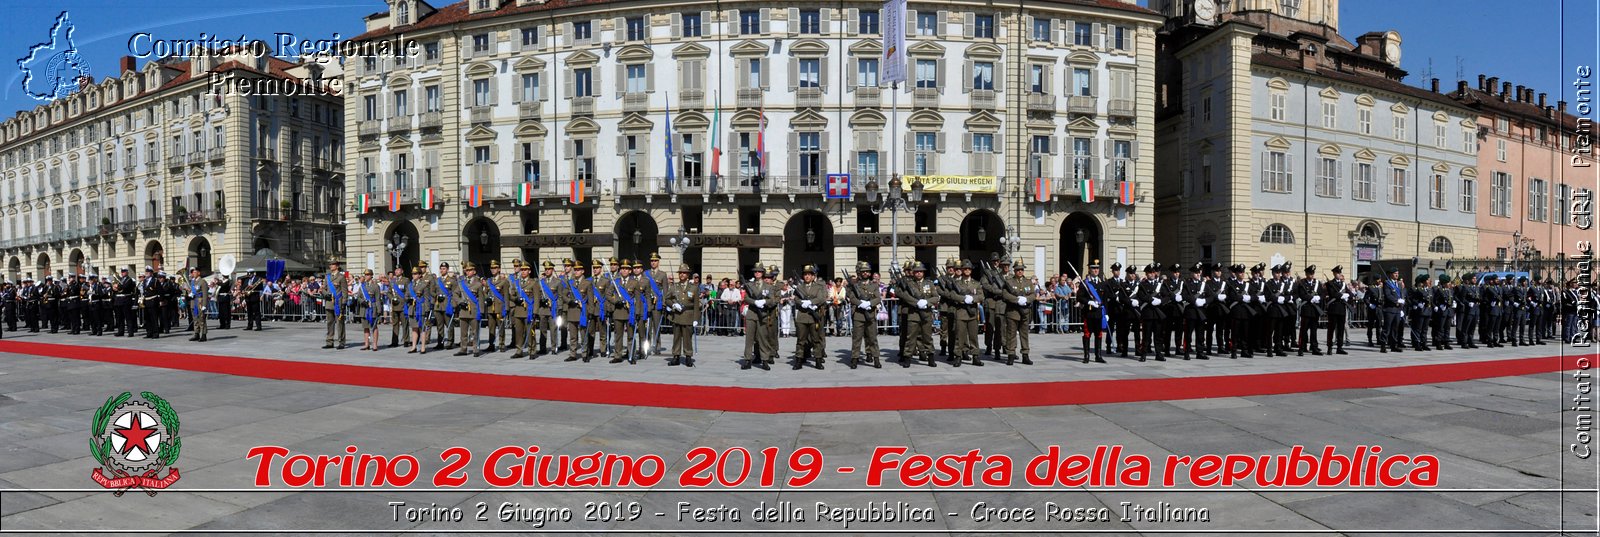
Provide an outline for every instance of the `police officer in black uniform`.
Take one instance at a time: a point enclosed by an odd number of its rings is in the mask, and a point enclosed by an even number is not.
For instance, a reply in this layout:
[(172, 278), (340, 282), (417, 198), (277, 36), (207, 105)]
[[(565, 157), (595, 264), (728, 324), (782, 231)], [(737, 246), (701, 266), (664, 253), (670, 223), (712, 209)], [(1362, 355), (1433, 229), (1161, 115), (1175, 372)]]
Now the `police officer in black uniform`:
[(1331, 271), (1333, 278), (1321, 285), (1321, 302), (1325, 305), (1328, 322), (1327, 347), (1331, 353), (1344, 355), (1348, 354), (1344, 349), (1346, 334), (1348, 315), (1352, 305), (1352, 296), (1342, 273), (1342, 266), (1335, 266)]
[(245, 331), (253, 330), (262, 331), (262, 311), (261, 307), (265, 285), (262, 277), (255, 275), (252, 271), (246, 270), (245, 279), (241, 284), (247, 314)]
[(224, 273), (220, 278), (215, 287), (215, 297), (217, 308), (218, 330), (226, 330), (231, 328), (231, 320), (233, 297), (233, 288), (234, 280)]
[[(1304, 356), (1308, 345), (1313, 355), (1319, 356), (1323, 353), (1319, 350), (1317, 333), (1318, 325), (1326, 311), (1326, 306), (1323, 302), (1321, 285), (1315, 277), (1316, 265), (1308, 265), (1304, 270), (1305, 276), (1294, 283), (1293, 290), (1294, 298), (1299, 304), (1298, 313), (1300, 323), (1297, 338), (1297, 356)], [(1333, 348), (1330, 343), (1329, 348), (1331, 353)]]

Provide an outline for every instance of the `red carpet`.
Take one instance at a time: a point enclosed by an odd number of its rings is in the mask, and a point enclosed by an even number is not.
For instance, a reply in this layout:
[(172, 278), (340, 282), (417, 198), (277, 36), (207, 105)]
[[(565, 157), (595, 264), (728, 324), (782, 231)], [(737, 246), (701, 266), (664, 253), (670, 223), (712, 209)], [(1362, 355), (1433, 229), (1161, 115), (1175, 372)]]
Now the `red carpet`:
[(544, 377), (347, 365), (268, 359), (175, 353), (0, 340), (0, 352), (264, 378), (445, 393), (588, 403), (767, 413), (863, 411), (1010, 407), (1089, 404), (1249, 396), (1446, 382), (1533, 374), (1575, 369), (1577, 355), (1364, 369), (1198, 377), (985, 384), (798, 388), (741, 388)]

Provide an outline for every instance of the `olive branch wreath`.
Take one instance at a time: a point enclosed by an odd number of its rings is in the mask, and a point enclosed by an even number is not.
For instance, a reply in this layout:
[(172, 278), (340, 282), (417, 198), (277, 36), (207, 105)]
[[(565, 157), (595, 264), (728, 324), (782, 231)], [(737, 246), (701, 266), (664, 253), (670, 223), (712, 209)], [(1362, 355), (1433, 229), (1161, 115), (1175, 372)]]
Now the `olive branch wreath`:
[[(149, 391), (144, 391), (139, 394), (154, 407), (168, 435), (168, 439), (161, 442), (157, 451), (157, 458), (161, 461), (161, 465), (145, 473), (145, 477), (154, 476), (163, 468), (170, 466), (177, 461), (181, 453), (181, 439), (178, 435), (180, 423), (177, 414), (166, 400)], [(92, 425), (90, 441), (91, 453), (102, 466), (121, 477), (128, 476), (125, 472), (111, 467), (109, 458), (111, 446), (109, 440), (102, 440), (109, 425), (112, 415), (118, 407), (133, 397), (130, 391), (111, 397), (96, 411)], [(147, 494), (154, 495), (154, 491), (147, 491)]]

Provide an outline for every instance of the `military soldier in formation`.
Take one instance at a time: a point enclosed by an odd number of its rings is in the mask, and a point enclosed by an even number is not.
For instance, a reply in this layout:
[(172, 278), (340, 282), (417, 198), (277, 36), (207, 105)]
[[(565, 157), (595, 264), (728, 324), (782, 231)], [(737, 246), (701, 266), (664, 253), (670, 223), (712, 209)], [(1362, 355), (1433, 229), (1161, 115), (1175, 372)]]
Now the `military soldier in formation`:
[(1087, 267), (1087, 273), (1080, 283), (1075, 295), (1076, 301), (1080, 308), (1083, 328), (1083, 363), (1090, 363), (1092, 348), (1094, 362), (1105, 363), (1102, 351), (1106, 331), (1110, 324), (1105, 298), (1106, 294), (1104, 290), (1106, 283), (1101, 277), (1101, 268), (1099, 260), (1096, 260)]
[(970, 360), (974, 366), (984, 366), (977, 347), (977, 339), (980, 316), (979, 306), (985, 299), (981, 285), (971, 278), (973, 267), (970, 261), (957, 260), (954, 268), (945, 273), (950, 280), (943, 288), (941, 303), (948, 306), (949, 320), (944, 329), (951, 334), (952, 353), (948, 356), (951, 365), (959, 367), (964, 360)]
[[(560, 314), (560, 298), (565, 279), (554, 275), (554, 264), (546, 260), (542, 266), (542, 275), (532, 284), (537, 291), (536, 305), (533, 312), (532, 330), (537, 332), (536, 337), (531, 334), (527, 345), (529, 357), (535, 356), (533, 340), (537, 339), (537, 355), (551, 354), (558, 351), (561, 345), (556, 328), (556, 320)], [(570, 270), (572, 263), (568, 259), (564, 264), (564, 270)]]
[(188, 284), (189, 288), (188, 298), (191, 321), (194, 326), (194, 334), (189, 341), (207, 342), (207, 328), (206, 305), (211, 297), (211, 292), (208, 282), (202, 277), (199, 268), (190, 269)]
[(872, 267), (867, 261), (860, 261), (856, 266), (857, 277), (847, 282), (847, 297), (851, 302), (851, 334), (852, 340), (849, 367), (855, 369), (858, 364), (863, 363), (860, 354), (863, 350), (872, 357), (872, 365), (876, 368), (882, 368), (881, 359), (877, 336), (877, 325), (876, 312), (883, 302), (879, 287), (871, 278)]
[[(1298, 311), (1300, 325), (1296, 340), (1297, 356), (1304, 356), (1308, 345), (1313, 355), (1318, 356), (1322, 355), (1318, 342), (1317, 328), (1327, 310), (1322, 293), (1322, 284), (1316, 279), (1316, 265), (1309, 265), (1304, 270), (1305, 276), (1294, 283), (1292, 290), (1294, 298), (1299, 304)], [(1330, 343), (1329, 352), (1334, 347)]]
[(1438, 280), (1438, 284), (1431, 288), (1432, 294), (1433, 311), (1431, 319), (1432, 348), (1443, 350), (1451, 350), (1450, 341), (1450, 327), (1454, 320), (1454, 312), (1457, 306), (1449, 275), (1441, 275)]
[(509, 276), (507, 288), (501, 292), (510, 302), (507, 315), (511, 330), (511, 338), (507, 347), (513, 351), (512, 358), (532, 357), (532, 347), (530, 335), (531, 319), (537, 303), (533, 297), (538, 296), (538, 289), (530, 287), (537, 284), (532, 278), (532, 265), (523, 263), (519, 258), (512, 261), (513, 271)]
[(380, 331), (379, 322), (383, 317), (383, 308), (385, 293), (379, 281), (373, 279), (374, 272), (370, 269), (365, 269), (356, 284), (354, 291), (351, 295), (352, 313), (361, 325), (363, 334), (363, 345), (362, 350), (378, 350), (377, 345)]
[(1026, 266), (1020, 259), (1012, 264), (1012, 274), (1004, 279), (1001, 291), (1001, 295), (1006, 305), (1005, 324), (1003, 331), (1007, 365), (1014, 365), (1020, 352), (1021, 362), (1026, 365), (1031, 365), (1029, 336), (1033, 319), (1038, 289), (1033, 279), (1026, 276)]
[(484, 318), (485, 297), (488, 292), (484, 280), (477, 275), (476, 266), (470, 262), (462, 262), (463, 275), (455, 282), (452, 300), (455, 304), (456, 321), (459, 331), (457, 356), (471, 355), (475, 357), (483, 355), (478, 346), (481, 329), (481, 323)]
[(581, 262), (575, 262), (571, 268), (572, 277), (568, 279), (560, 292), (562, 317), (567, 328), (569, 356), (564, 360), (569, 362), (580, 360), (588, 362), (591, 357), (589, 344), (591, 311), (600, 305), (591, 303), (594, 290), (594, 282), (585, 276), (585, 269)]
[(1144, 266), (1145, 279), (1139, 282), (1129, 304), (1137, 311), (1143, 327), (1139, 337), (1136, 352), (1139, 362), (1145, 362), (1147, 354), (1154, 354), (1157, 361), (1165, 361), (1166, 351), (1166, 314), (1161, 305), (1170, 299), (1170, 289), (1165, 278), (1159, 276), (1159, 265), (1152, 263)]
[[(679, 268), (676, 281), (670, 284), (662, 296), (662, 312), (667, 316), (672, 328), (671, 352), (672, 356), (668, 366), (682, 365), (692, 368), (694, 364), (695, 345), (694, 340), (694, 331), (700, 315), (701, 297), (700, 288), (689, 278), (692, 270), (688, 264), (682, 264)], [(652, 257), (652, 271), (659, 272), (659, 257)]]
[(808, 361), (814, 362), (817, 369), (825, 369), (822, 331), (826, 322), (822, 312), (827, 302), (827, 289), (817, 279), (817, 266), (807, 264), (802, 268), (802, 282), (795, 286), (793, 290), (794, 295), (796, 335), (796, 352), (792, 368), (798, 370)]
[(662, 353), (660, 346), (662, 328), (665, 317), (670, 316), (677, 317), (671, 312), (666, 311), (665, 298), (665, 288), (672, 281), (670, 277), (661, 266), (661, 259), (658, 253), (652, 252), (649, 259), (649, 267), (642, 273), (642, 283), (648, 292), (644, 297), (648, 300), (647, 309), (649, 321), (645, 333), (646, 355), (653, 355)]
[(991, 358), (997, 361), (1002, 359), (1007, 306), (1002, 297), (1001, 288), (1004, 280), (1009, 274), (1010, 260), (1001, 258), (997, 252), (991, 258), (991, 263), (988, 267), (996, 272), (987, 276), (981, 288), (986, 298), (984, 305), (985, 313), (989, 320), (986, 335), (986, 348)]
[(773, 362), (777, 353), (776, 345), (770, 345), (767, 338), (768, 324), (775, 320), (775, 316), (769, 318), (767, 311), (777, 309), (778, 290), (771, 285), (770, 279), (763, 278), (767, 270), (758, 262), (752, 269), (753, 278), (746, 284), (743, 299), (745, 307), (743, 315), (745, 323), (745, 346), (743, 355), (747, 359), (741, 363), (741, 369), (749, 369), (753, 364), (767, 370)]
[(432, 284), (429, 294), (433, 297), (433, 329), (435, 333), (435, 350), (442, 350), (455, 348), (455, 336), (453, 329), (456, 315), (454, 297), (457, 276), (450, 271), (450, 263), (441, 261), (437, 275), (429, 278)]
[(244, 301), (246, 308), (246, 331), (252, 330), (263, 331), (262, 321), (263, 323), (262, 303), (266, 282), (262, 277), (255, 275), (253, 271), (246, 269), (243, 284)]
[(343, 349), (345, 345), (345, 311), (344, 304), (347, 300), (347, 279), (338, 262), (329, 263), (329, 269), (324, 279), (321, 297), (326, 316), (326, 333), (324, 349)]
[(411, 280), (406, 276), (403, 267), (395, 267), (392, 276), (384, 290), (385, 302), (390, 305), (388, 314), (391, 334), (390, 348), (402, 346), (411, 347), (411, 338), (410, 321), (406, 304), (406, 298), (410, 291)]
[(1352, 306), (1352, 295), (1349, 287), (1342, 272), (1342, 266), (1336, 266), (1331, 269), (1333, 279), (1323, 283), (1320, 290), (1321, 302), (1325, 305), (1328, 322), (1328, 329), (1326, 346), (1331, 353), (1343, 355), (1348, 354), (1344, 349), (1348, 315)]
[(911, 361), (919, 358), (925, 361), (927, 365), (933, 366), (932, 329), (934, 315), (937, 315), (938, 294), (932, 281), (926, 278), (926, 269), (921, 262), (913, 262), (909, 271), (909, 277), (896, 292), (901, 304), (903, 328), (906, 332), (906, 339), (900, 354), (900, 362), (902, 366), (909, 367)]

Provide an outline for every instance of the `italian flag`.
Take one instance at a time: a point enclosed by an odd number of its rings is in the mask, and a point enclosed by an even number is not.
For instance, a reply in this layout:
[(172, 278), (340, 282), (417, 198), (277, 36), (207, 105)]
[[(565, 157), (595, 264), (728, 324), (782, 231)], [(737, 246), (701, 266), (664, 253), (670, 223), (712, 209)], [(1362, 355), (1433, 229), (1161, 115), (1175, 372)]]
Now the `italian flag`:
[(362, 194), (359, 199), (359, 213), (364, 214), (372, 210), (372, 198), (371, 194)]
[(713, 123), (711, 127), (711, 168), (710, 172), (712, 176), (720, 176), (721, 149), (719, 142), (720, 120), (720, 91), (718, 93)]
[(527, 206), (531, 205), (533, 197), (533, 183), (528, 182), (524, 182), (518, 185), (517, 196), (517, 203), (521, 206)]
[(1094, 201), (1094, 181), (1091, 179), (1085, 179), (1080, 181), (1080, 185), (1081, 201), (1087, 203)]
[(430, 209), (434, 207), (436, 203), (436, 189), (431, 187), (424, 189), (422, 196), (422, 207), (425, 209)]

